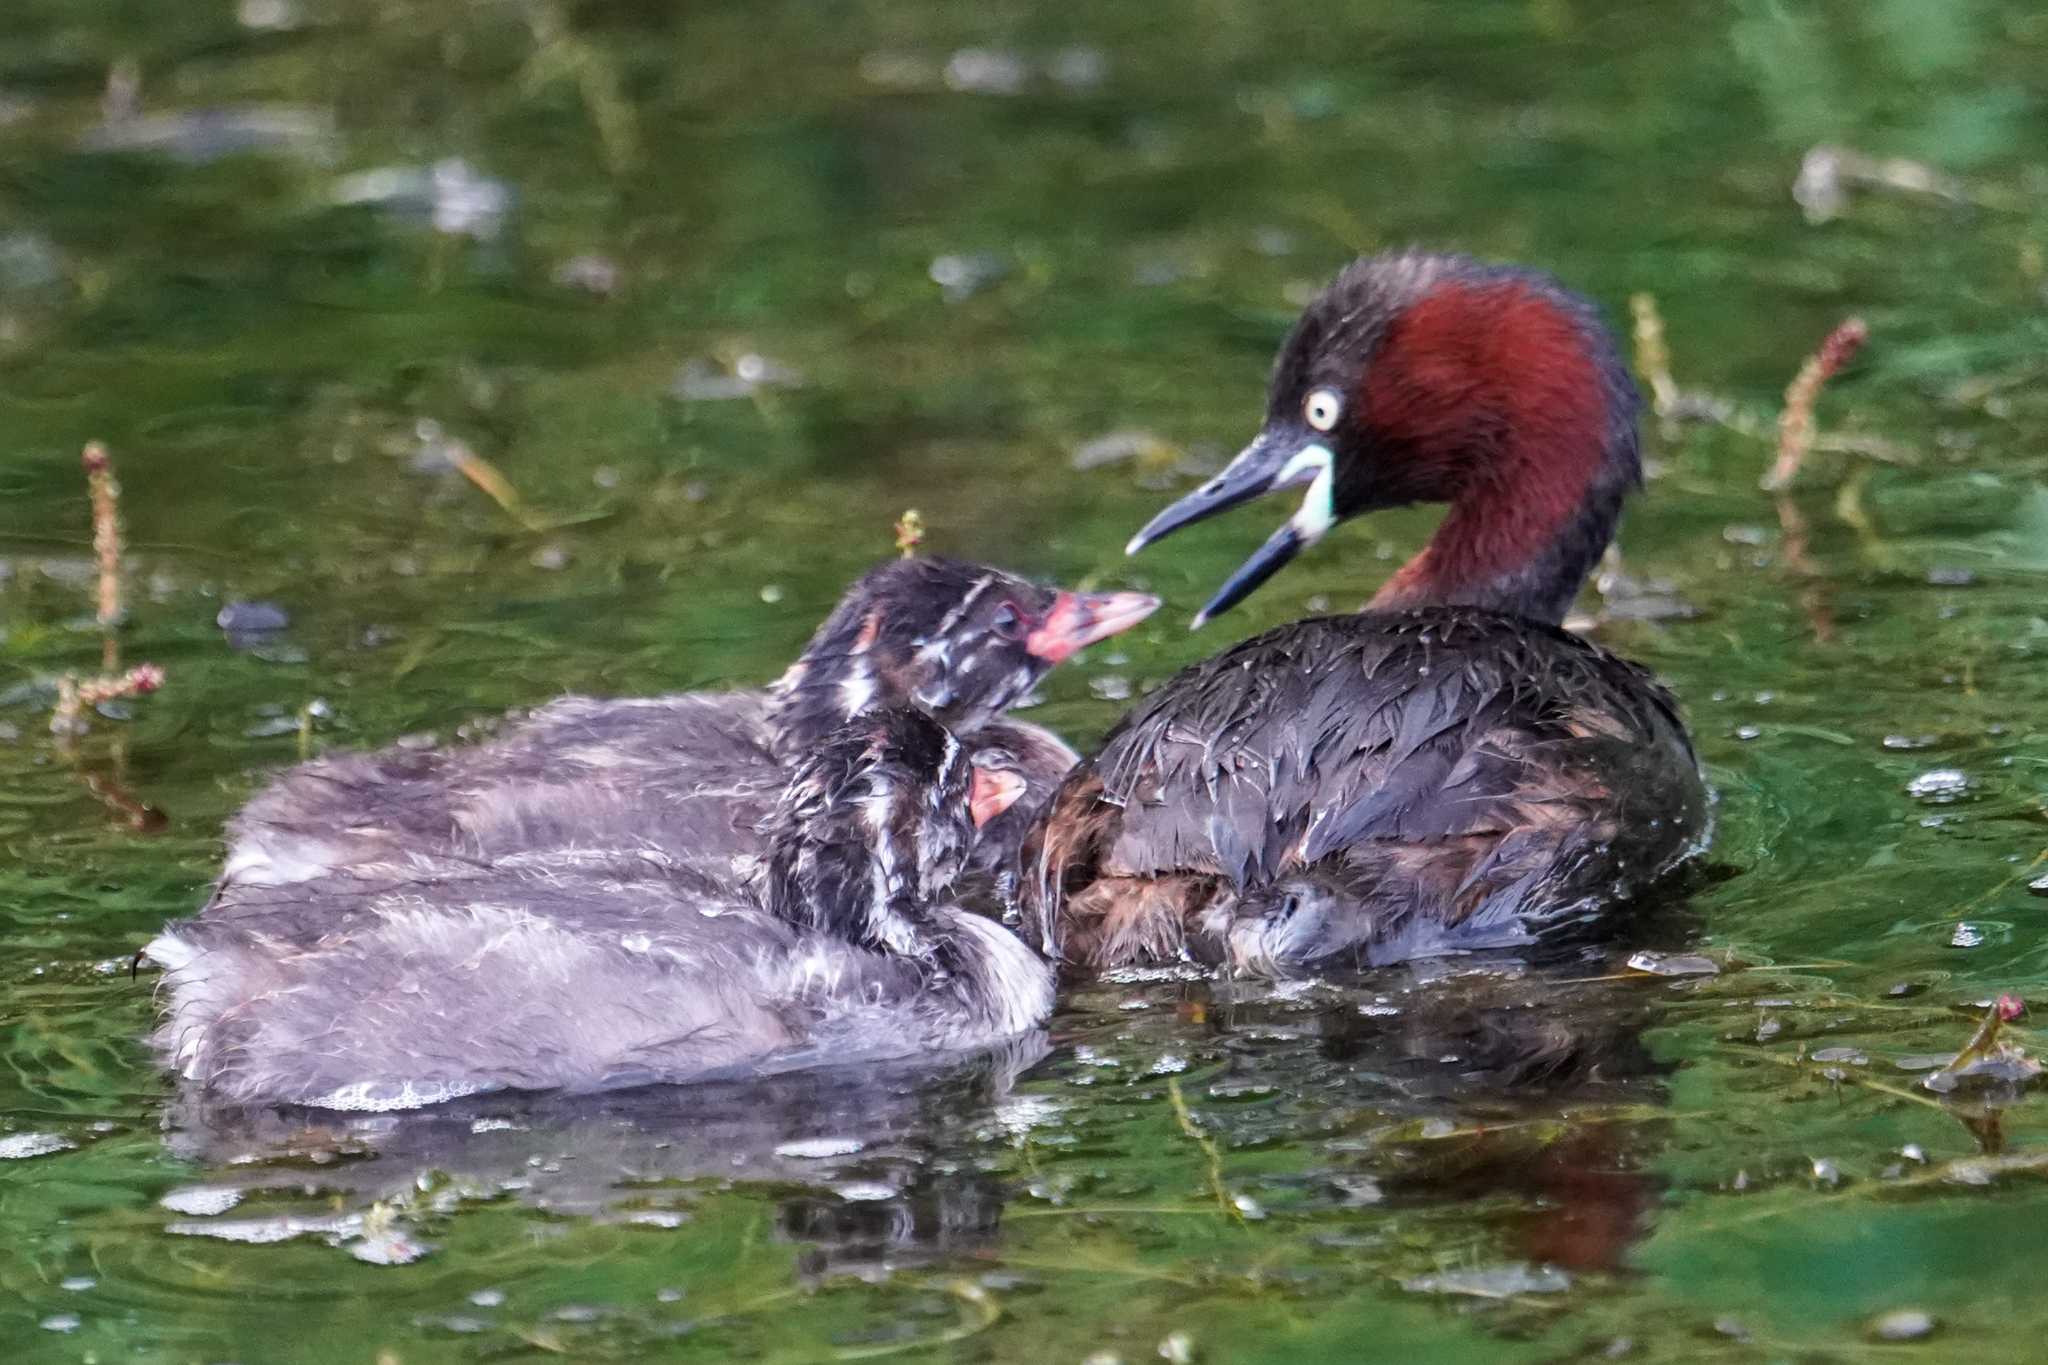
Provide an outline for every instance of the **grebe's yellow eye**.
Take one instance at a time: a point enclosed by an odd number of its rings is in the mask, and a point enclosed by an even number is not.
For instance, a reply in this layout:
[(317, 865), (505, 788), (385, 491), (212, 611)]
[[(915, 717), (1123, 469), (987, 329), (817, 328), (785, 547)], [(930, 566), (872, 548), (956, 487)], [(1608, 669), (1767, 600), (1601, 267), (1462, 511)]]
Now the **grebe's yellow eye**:
[(1319, 388), (1310, 392), (1304, 401), (1304, 416), (1309, 425), (1318, 432), (1330, 432), (1336, 425), (1342, 412), (1342, 399), (1335, 390), (1328, 388)]

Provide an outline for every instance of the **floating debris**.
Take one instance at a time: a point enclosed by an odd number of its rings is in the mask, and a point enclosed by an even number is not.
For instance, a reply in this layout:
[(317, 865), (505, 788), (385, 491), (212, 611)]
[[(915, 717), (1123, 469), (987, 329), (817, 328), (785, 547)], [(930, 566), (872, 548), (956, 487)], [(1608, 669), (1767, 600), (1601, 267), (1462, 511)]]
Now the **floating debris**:
[(337, 1245), (343, 1238), (361, 1235), (363, 1217), (358, 1214), (307, 1215), (283, 1215), (254, 1219), (170, 1223), (163, 1230), (174, 1235), (197, 1236), (251, 1245), (275, 1244), (310, 1235), (324, 1236)]
[(1132, 460), (1154, 465), (1168, 463), (1182, 455), (1179, 447), (1152, 432), (1140, 429), (1121, 429), (1088, 440), (1074, 449), (1070, 457), (1071, 467), (1080, 472)]
[(1010, 269), (1009, 262), (1001, 255), (991, 252), (941, 255), (933, 260), (928, 269), (928, 277), (941, 288), (943, 295), (948, 302), (961, 302), (1006, 276)]
[(902, 1192), (895, 1187), (881, 1182), (852, 1181), (839, 1184), (831, 1187), (840, 1198), (849, 1202), (879, 1202), (897, 1197)]
[(1977, 926), (1966, 921), (1958, 921), (1952, 932), (1949, 946), (1957, 948), (1970, 949), (1980, 947), (1987, 940), (1987, 935)]
[(774, 1148), (775, 1155), (797, 1159), (822, 1159), (855, 1154), (863, 1150), (866, 1144), (862, 1140), (849, 1137), (821, 1137), (817, 1138), (793, 1140), (779, 1144)]
[(623, 270), (617, 263), (605, 256), (594, 254), (581, 254), (571, 257), (556, 266), (551, 275), (551, 281), (558, 287), (574, 289), (600, 297), (609, 297), (617, 291), (623, 282)]
[(2040, 1074), (2042, 1067), (2016, 1045), (2000, 1040), (2004, 1025), (2025, 1016), (2025, 1003), (2018, 997), (2006, 993), (1991, 1003), (1973, 1035), (1953, 1060), (1921, 1080), (1921, 1086), (1938, 1093), (1951, 1093), (1965, 1080), (1975, 1079), (1998, 1084), (2015, 1084), (2028, 1081)]
[(244, 1193), (240, 1188), (229, 1186), (191, 1186), (171, 1190), (159, 1198), (158, 1204), (167, 1210), (189, 1216), (215, 1216), (228, 1211), (243, 1201)]
[(1008, 51), (980, 48), (964, 48), (955, 52), (944, 66), (943, 81), (948, 88), (958, 92), (1000, 96), (1013, 96), (1022, 92), (1029, 79), (1029, 67), (1019, 55)]
[(1925, 772), (1911, 780), (1906, 787), (1907, 794), (1928, 804), (1951, 804), (1967, 795), (1972, 784), (1968, 774), (1956, 769), (1938, 769)]
[(1924, 162), (1903, 158), (1880, 158), (1838, 145), (1820, 144), (1807, 150), (1792, 188), (1792, 196), (1812, 225), (1820, 225), (1839, 217), (1847, 208), (1852, 188), (1873, 188), (1937, 198), (1959, 204), (1968, 202), (1968, 194), (1959, 180)]
[(1696, 954), (1663, 954), (1644, 950), (1628, 958), (1627, 967), (1632, 970), (1658, 976), (1711, 975), (1720, 973), (1721, 967), (1710, 958)]
[(59, 1134), (40, 1132), (27, 1132), (0, 1137), (0, 1160), (22, 1160), (74, 1149), (77, 1144)]
[(1128, 678), (1115, 674), (1102, 674), (1090, 679), (1089, 688), (1092, 695), (1101, 700), (1118, 702), (1128, 700), (1132, 694), (1132, 687)]
[(65, 260), (51, 240), (38, 233), (21, 230), (0, 233), (0, 297), (12, 300), (55, 293), (64, 286), (67, 277)]
[(272, 602), (256, 600), (235, 600), (227, 603), (216, 614), (215, 625), (229, 635), (246, 634), (266, 634), (286, 629), (290, 623), (289, 613), (282, 607)]
[(801, 386), (805, 380), (799, 371), (757, 353), (749, 352), (738, 356), (727, 369), (710, 360), (693, 360), (684, 365), (670, 387), (670, 394), (684, 401), (722, 401), (752, 397), (764, 388), (791, 388)]
[(1894, 1342), (1920, 1340), (1932, 1334), (1935, 1328), (1935, 1321), (1929, 1313), (1915, 1309), (1898, 1309), (1883, 1314), (1871, 1321), (1869, 1334), (1877, 1340)]
[(516, 194), (506, 182), (482, 175), (461, 158), (446, 158), (428, 167), (382, 167), (342, 177), (332, 187), (329, 198), (336, 206), (367, 206), (400, 217), (424, 222), (443, 234), (485, 241), (500, 237), (515, 206)]
[(236, 13), (237, 22), (245, 29), (264, 32), (283, 32), (295, 30), (303, 25), (304, 17), (296, 0), (239, 0)]
[(251, 104), (183, 112), (114, 117), (85, 133), (79, 141), (81, 151), (161, 156), (188, 165), (202, 165), (239, 155), (264, 155), (328, 166), (338, 159), (342, 145), (330, 112), (289, 104)]
[(1492, 1299), (1510, 1298), (1517, 1295), (1563, 1293), (1571, 1288), (1572, 1278), (1567, 1271), (1551, 1266), (1531, 1266), (1525, 1263), (1450, 1270), (1401, 1280), (1401, 1288), (1412, 1293), (1458, 1295)]

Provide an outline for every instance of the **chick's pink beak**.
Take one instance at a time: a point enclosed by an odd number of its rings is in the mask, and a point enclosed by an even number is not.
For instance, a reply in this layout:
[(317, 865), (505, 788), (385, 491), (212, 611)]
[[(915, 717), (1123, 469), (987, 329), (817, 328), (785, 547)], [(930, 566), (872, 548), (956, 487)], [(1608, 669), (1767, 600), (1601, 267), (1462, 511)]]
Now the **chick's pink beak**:
[(980, 828), (1010, 808), (1024, 793), (1027, 784), (1022, 776), (1012, 771), (977, 768), (973, 772), (969, 800), (971, 817), (976, 828)]
[(1062, 590), (1042, 622), (1024, 640), (1027, 652), (1050, 665), (1058, 665), (1086, 646), (1120, 633), (1150, 616), (1161, 604), (1159, 597), (1140, 592), (1080, 593)]

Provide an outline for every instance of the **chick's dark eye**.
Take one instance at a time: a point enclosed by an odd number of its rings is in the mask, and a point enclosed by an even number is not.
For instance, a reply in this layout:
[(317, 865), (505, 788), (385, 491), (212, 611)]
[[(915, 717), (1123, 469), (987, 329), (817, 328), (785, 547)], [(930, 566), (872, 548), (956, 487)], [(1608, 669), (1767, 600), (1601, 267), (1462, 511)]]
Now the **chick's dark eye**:
[(1022, 638), (1025, 632), (1023, 615), (1014, 604), (1006, 603), (999, 607), (991, 619), (991, 629), (1002, 639), (1014, 641)]

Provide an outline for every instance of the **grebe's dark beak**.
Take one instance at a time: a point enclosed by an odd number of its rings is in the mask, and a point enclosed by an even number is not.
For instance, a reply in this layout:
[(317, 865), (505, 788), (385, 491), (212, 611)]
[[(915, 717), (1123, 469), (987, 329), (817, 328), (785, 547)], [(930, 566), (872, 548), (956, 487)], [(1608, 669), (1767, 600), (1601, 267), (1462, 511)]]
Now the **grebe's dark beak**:
[(1132, 554), (1173, 531), (1269, 493), (1302, 484), (1310, 485), (1301, 507), (1226, 582), (1194, 618), (1190, 629), (1198, 629), (1248, 596), (1303, 549), (1316, 543), (1336, 520), (1332, 498), (1334, 456), (1328, 447), (1317, 440), (1302, 441), (1268, 431), (1263, 431), (1216, 476), (1154, 517), (1128, 544), (1126, 554)]
[(1159, 597), (1139, 592), (1086, 593), (1061, 591), (1042, 622), (1024, 639), (1025, 651), (1051, 666), (1059, 664), (1084, 647), (1123, 632), (1150, 616), (1161, 604)]

